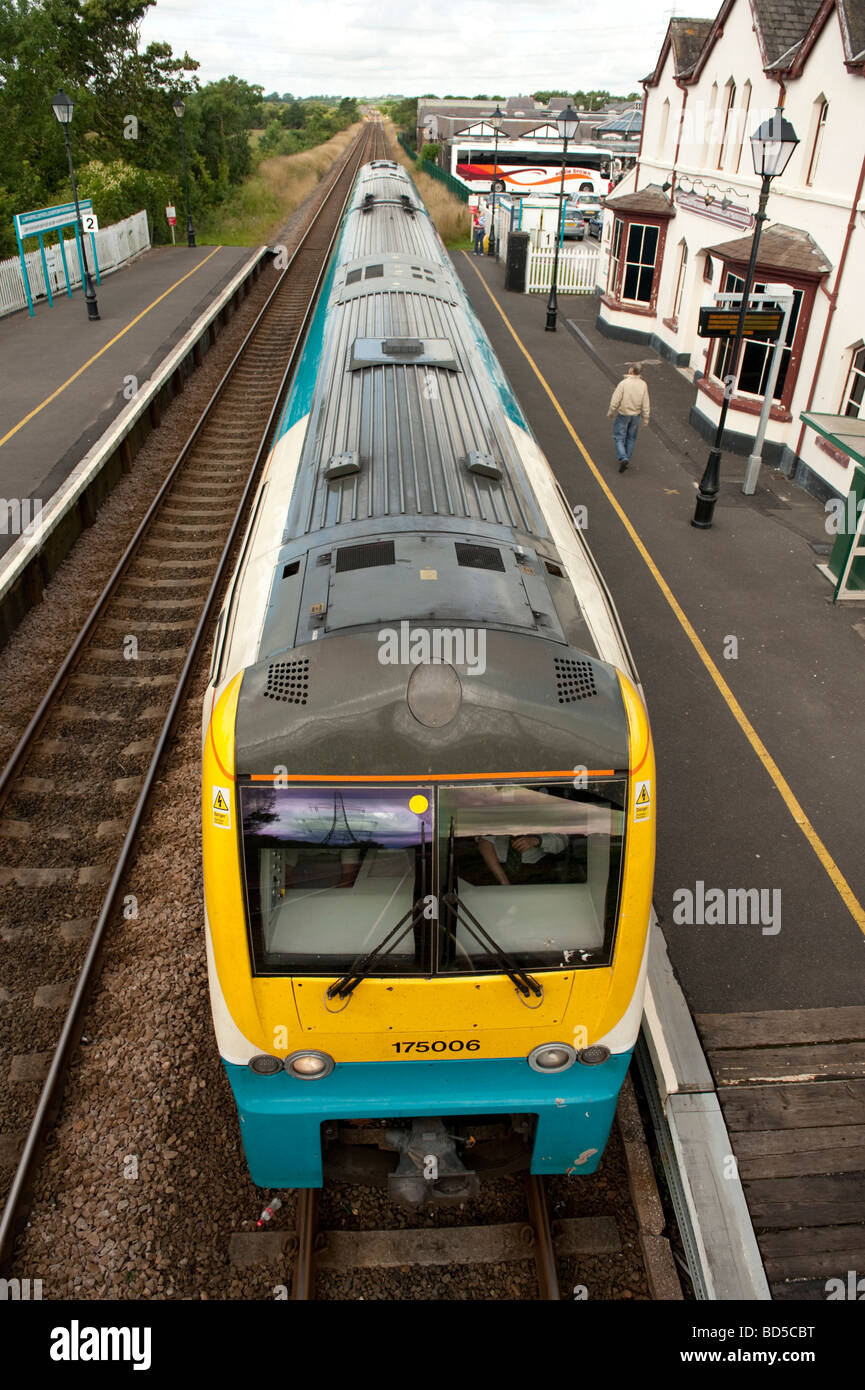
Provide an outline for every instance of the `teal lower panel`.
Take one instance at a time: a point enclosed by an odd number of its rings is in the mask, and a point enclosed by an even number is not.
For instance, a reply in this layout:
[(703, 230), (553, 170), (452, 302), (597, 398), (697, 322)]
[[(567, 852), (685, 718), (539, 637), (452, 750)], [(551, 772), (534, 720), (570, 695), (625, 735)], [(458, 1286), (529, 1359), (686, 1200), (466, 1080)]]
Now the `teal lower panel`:
[(576, 1065), (554, 1076), (533, 1071), (524, 1059), (357, 1063), (338, 1064), (328, 1076), (317, 1080), (303, 1080), (284, 1073), (263, 1077), (242, 1066), (225, 1063), (238, 1109), (245, 1153), (253, 1183), (265, 1188), (320, 1187), (323, 1181), (320, 1125), (331, 1120), (453, 1115), (534, 1114), (538, 1119), (531, 1169), (535, 1174), (590, 1173), (596, 1169), (607, 1141), (619, 1091), (630, 1060), (630, 1052), (615, 1055), (599, 1066)]

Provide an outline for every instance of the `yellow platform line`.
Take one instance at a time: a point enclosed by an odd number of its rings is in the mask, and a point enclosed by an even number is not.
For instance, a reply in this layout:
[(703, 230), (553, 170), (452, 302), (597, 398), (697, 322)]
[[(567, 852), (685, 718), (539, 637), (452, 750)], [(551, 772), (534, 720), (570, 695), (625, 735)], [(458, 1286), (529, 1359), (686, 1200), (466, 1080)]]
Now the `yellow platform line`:
[[(471, 265), (518, 347), (527, 360), (565, 427), (636, 548), (721, 695), (776, 787), (793, 819), (805, 837), (858, 927), (865, 935), (865, 911), (775, 762), (696, 632), (629, 518), (580, 439), (550, 386), (514, 328), (496, 297), (485, 282), (477, 266)], [(472, 259), (463, 251), (469, 263)]]
[(0, 440), (0, 448), (32, 419), (54, 400), (133, 327), (165, 298), (205, 265), (222, 247), (218, 245), (194, 267), (154, 300), (53, 392), (9, 430)]

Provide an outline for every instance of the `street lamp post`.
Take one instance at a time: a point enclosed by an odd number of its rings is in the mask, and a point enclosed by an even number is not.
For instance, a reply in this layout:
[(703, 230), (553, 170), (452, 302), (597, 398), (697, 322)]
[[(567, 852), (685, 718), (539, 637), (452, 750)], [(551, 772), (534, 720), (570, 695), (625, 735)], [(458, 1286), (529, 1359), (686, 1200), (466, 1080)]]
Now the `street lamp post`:
[(98, 321), (100, 316), (96, 294), (87, 259), (85, 237), (81, 216), (69, 132), (74, 106), (70, 97), (61, 89), (52, 100), (52, 109), (64, 132), (75, 208), (85, 301), (89, 320)]
[(742, 297), (722, 405), (714, 440), (699, 487), (691, 525), (699, 529), (712, 527), (714, 510), (719, 492), (721, 449), (726, 418), (734, 387), (743, 337), (744, 324), (756, 268), (759, 243), (763, 225), (766, 220), (766, 207), (772, 179), (783, 173), (799, 141), (792, 126), (784, 117), (779, 106), (774, 116), (762, 123), (751, 138), (752, 154), (755, 171), (762, 181), (750, 256), (742, 292)]
[(564, 189), (568, 142), (576, 133), (579, 123), (578, 114), (570, 104), (556, 116), (556, 121), (563, 139), (563, 152), (559, 201), (559, 213), (555, 246), (551, 288), (547, 308), (545, 330), (550, 331), (557, 331), (557, 279), (559, 247), (563, 237), (563, 229), (565, 194)]
[(173, 99), (173, 110), (179, 125), (183, 164), (187, 225), (187, 238), (189, 247), (195, 248), (195, 232), (192, 221), (191, 214), (187, 158), (185, 140), (183, 118), (185, 110), (185, 104), (179, 95)]
[(497, 156), (498, 140), (500, 132), (503, 126), (504, 116), (498, 105), (489, 119), (494, 128), (495, 133), (494, 152), (494, 171), (491, 189), (492, 196), (490, 218), (490, 227), (488, 239), (488, 255), (494, 256), (496, 247), (495, 219), (496, 199), (496, 183), (498, 179)]

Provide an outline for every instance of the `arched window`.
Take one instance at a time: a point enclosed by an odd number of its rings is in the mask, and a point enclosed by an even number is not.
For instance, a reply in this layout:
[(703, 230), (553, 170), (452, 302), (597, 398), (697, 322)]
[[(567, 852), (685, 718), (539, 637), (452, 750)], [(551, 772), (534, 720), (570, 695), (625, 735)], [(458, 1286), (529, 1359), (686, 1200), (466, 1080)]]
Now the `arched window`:
[(657, 155), (662, 158), (666, 141), (670, 112), (670, 101), (667, 97), (662, 105), (657, 146)]
[(723, 130), (717, 162), (717, 169), (720, 170), (724, 168), (727, 158), (728, 148), (734, 136), (736, 88), (735, 83), (731, 77), (726, 85), (726, 97)]
[(741, 110), (737, 114), (735, 122), (736, 132), (735, 136), (737, 147), (734, 172), (739, 173), (742, 156), (746, 128), (749, 112), (752, 88), (750, 81), (746, 81), (743, 88), (743, 98)]
[(829, 102), (822, 96), (815, 102), (816, 118), (806, 180), (806, 186), (812, 186), (815, 182), (828, 112)]

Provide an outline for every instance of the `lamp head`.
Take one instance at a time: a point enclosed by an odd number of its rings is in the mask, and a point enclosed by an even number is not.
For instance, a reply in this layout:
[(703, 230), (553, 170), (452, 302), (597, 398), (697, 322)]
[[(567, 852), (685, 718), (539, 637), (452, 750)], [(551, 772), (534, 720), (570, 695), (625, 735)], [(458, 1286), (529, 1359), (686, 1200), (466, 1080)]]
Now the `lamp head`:
[(561, 135), (563, 139), (571, 140), (575, 135), (579, 126), (579, 117), (570, 102), (567, 107), (556, 115), (556, 121)]
[(185, 104), (181, 96), (178, 94), (173, 98), (172, 105), (174, 113), (178, 120), (183, 118), (185, 110)]
[(784, 172), (794, 151), (800, 142), (793, 127), (784, 117), (780, 106), (772, 117), (763, 123), (751, 137), (752, 154), (755, 172), (761, 177), (776, 177)]
[(58, 122), (65, 127), (71, 123), (74, 108), (74, 104), (71, 98), (61, 88), (52, 99), (51, 105)]

